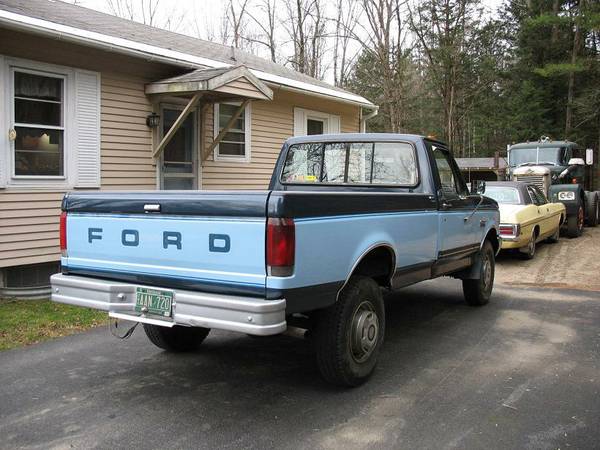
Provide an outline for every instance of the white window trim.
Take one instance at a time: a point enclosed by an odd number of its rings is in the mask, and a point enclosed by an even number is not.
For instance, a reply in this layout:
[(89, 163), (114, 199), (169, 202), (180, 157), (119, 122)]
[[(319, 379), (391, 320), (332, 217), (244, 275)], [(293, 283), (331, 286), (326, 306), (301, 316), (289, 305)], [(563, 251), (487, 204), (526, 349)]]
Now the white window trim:
[(7, 121), (5, 121), (9, 128), (15, 128), (14, 107), (14, 80), (13, 75), (14, 71), (22, 71), (30, 73), (63, 78), (63, 159), (63, 176), (55, 176), (15, 175), (15, 161), (14, 142), (10, 142), (5, 146), (6, 150), (5, 154), (0, 154), (0, 163), (4, 163), (7, 169), (6, 178), (6, 188), (58, 189), (63, 190), (73, 188), (76, 182), (76, 135), (74, 127), (75, 121), (74, 113), (75, 109), (75, 70), (67, 67), (16, 58), (6, 57), (3, 65), (0, 69), (4, 72), (5, 85), (0, 87), (7, 95), (1, 106), (5, 108)]
[[(213, 154), (214, 161), (245, 163), (249, 163), (251, 160), (251, 131), (252, 127), (251, 116), (251, 101), (246, 106), (244, 111), (245, 127), (245, 155), (241, 156), (221, 155), (219, 152), (219, 144), (215, 148)], [(219, 126), (219, 103), (215, 103), (213, 111), (213, 139), (217, 137), (220, 131)], [(222, 103), (240, 106), (240, 102), (220, 102)]]
[(332, 126), (335, 120), (341, 128), (341, 120), (340, 116), (319, 111), (311, 110), (298, 107), (294, 107), (294, 136), (303, 136), (307, 135), (308, 128), (307, 124), (309, 119), (321, 121), (323, 122), (323, 134), (341, 133), (341, 130), (332, 130)]

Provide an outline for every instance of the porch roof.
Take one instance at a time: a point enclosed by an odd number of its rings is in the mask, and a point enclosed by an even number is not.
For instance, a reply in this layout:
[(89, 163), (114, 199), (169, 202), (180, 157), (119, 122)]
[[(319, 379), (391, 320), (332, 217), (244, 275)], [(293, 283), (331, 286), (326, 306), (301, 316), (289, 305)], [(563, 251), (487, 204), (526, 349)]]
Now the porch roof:
[(257, 100), (273, 100), (273, 92), (267, 85), (250, 72), (244, 65), (232, 67), (212, 68), (197, 69), (188, 73), (150, 83), (145, 86), (145, 93), (151, 95), (163, 94), (174, 95), (192, 95), (198, 93), (202, 93), (204, 97), (213, 97), (221, 100), (227, 97)]

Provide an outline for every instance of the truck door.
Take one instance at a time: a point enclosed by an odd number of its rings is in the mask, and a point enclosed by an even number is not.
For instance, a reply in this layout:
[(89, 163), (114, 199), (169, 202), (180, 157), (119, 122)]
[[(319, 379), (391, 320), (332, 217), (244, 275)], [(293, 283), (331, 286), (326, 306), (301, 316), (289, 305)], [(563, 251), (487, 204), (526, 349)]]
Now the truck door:
[(483, 231), (479, 225), (480, 218), (473, 214), (476, 207), (480, 200), (480, 196), (469, 196), (466, 184), (453, 158), (448, 150), (432, 143), (431, 149), (434, 176), (436, 180), (439, 205), (439, 220), (438, 257), (453, 256), (472, 251), (476, 247), (478, 248), (481, 241)]

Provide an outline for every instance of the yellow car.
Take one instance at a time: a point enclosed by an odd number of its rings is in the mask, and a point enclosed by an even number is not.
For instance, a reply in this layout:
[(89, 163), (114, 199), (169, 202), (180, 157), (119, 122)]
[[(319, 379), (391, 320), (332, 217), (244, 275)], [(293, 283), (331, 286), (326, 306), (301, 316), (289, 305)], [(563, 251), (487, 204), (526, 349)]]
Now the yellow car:
[(536, 244), (544, 239), (550, 242), (557, 242), (559, 238), (560, 228), (566, 216), (565, 207), (562, 203), (550, 203), (543, 192), (535, 185), (522, 182), (486, 182), (484, 195), (497, 201), (500, 209), (500, 218), (499, 233), (502, 238), (502, 244), (501, 249), (517, 249), (527, 259), (531, 259), (535, 256)]

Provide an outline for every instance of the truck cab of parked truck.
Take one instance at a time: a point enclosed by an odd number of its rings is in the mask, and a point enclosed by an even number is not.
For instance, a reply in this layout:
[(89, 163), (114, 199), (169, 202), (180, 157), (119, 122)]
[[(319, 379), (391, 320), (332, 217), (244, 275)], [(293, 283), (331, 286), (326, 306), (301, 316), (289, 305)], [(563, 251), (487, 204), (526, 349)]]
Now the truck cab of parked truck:
[(568, 141), (552, 141), (547, 138), (543, 138), (539, 141), (514, 144), (508, 148), (508, 172), (510, 181), (521, 181), (535, 185), (541, 189), (551, 202), (559, 202), (565, 204), (567, 217), (565, 224), (566, 233), (570, 237), (578, 237), (583, 231), (584, 223), (592, 227), (596, 227), (600, 220), (600, 198), (597, 192), (592, 191), (591, 180), (589, 169), (586, 164), (584, 152), (576, 143)]

